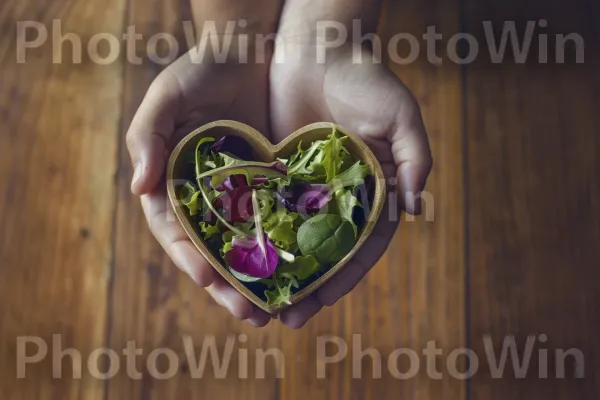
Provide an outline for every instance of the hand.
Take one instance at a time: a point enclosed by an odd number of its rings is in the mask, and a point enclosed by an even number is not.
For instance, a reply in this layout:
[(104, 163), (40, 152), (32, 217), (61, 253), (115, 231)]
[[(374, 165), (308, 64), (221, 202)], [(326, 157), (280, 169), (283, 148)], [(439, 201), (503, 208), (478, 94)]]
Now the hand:
[[(282, 64), (272, 63), (270, 78), (270, 93), (272, 136), (278, 141), (299, 128), (313, 122), (326, 121), (333, 122), (358, 135), (369, 145), (382, 165), (388, 183), (390, 178), (397, 178), (399, 200), (404, 209), (411, 214), (420, 214), (420, 201), (412, 201), (423, 189), (432, 165), (432, 160), (427, 137), (418, 105), (408, 89), (384, 65), (372, 63), (372, 54), (356, 45), (348, 45), (329, 55), (326, 64), (317, 64), (313, 54), (293, 59), (296, 54), (285, 54)], [(386, 250), (396, 230), (399, 218), (385, 214), (390, 209), (387, 204), (370, 238), (347, 266), (315, 293), (300, 303), (283, 311), (279, 319), (292, 329), (301, 327), (324, 306), (331, 306), (352, 290), (376, 263)], [(353, 49), (363, 52), (362, 64), (353, 64), (352, 54)], [(278, 59), (277, 48), (274, 60)]]
[(134, 167), (134, 175), (131, 192), (141, 196), (142, 205), (151, 230), (153, 234), (177, 266), (186, 273), (199, 285), (205, 287), (216, 301), (240, 319), (248, 319), (254, 326), (264, 326), (269, 322), (270, 316), (252, 304), (218, 275), (194, 246), (175, 217), (166, 195), (164, 172), (169, 154), (176, 144), (187, 134), (198, 127), (215, 120), (226, 119), (241, 121), (263, 132), (267, 132), (267, 93), (268, 65), (255, 63), (245, 64), (234, 63), (220, 64), (205, 62), (196, 65), (188, 53), (162, 72), (152, 84), (136, 114), (127, 135), (127, 143)]

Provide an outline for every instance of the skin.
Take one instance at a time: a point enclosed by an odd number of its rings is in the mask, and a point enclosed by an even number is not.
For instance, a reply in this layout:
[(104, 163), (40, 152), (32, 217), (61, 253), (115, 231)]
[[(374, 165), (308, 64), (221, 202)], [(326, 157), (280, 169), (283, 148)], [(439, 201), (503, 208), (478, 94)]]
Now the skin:
[[(169, 152), (182, 137), (203, 124), (220, 119), (232, 119), (251, 125), (276, 142), (295, 130), (312, 122), (329, 121), (334, 122), (359, 135), (372, 149), (382, 165), (386, 178), (397, 178), (399, 202), (408, 213), (419, 214), (419, 202), (405, 201), (407, 194), (417, 194), (423, 189), (432, 164), (430, 149), (418, 105), (408, 89), (385, 67), (372, 61), (371, 53), (360, 45), (349, 42), (327, 51), (324, 63), (316, 63), (316, 44), (317, 32), (309, 28), (321, 20), (335, 19), (350, 28), (353, 19), (360, 15), (363, 19), (363, 34), (374, 29), (378, 13), (377, 2), (370, 0), (332, 0), (318, 6), (308, 0), (288, 0), (284, 3), (265, 0), (264, 8), (238, 6), (241, 2), (230, 0), (215, 8), (210, 0), (194, 0), (194, 10), (198, 27), (208, 15), (220, 25), (224, 21), (246, 18), (253, 33), (272, 33), (277, 27), (282, 40), (276, 48), (266, 50), (265, 59), (281, 61), (239, 63), (235, 51), (231, 51), (225, 65), (208, 58), (197, 64), (189, 54), (185, 55), (163, 71), (154, 81), (135, 116), (127, 135), (127, 143), (134, 167), (132, 192), (140, 197), (151, 231), (176, 265), (199, 285), (206, 288), (213, 298), (239, 319), (246, 320), (258, 327), (268, 324), (271, 317), (248, 301), (217, 274), (195, 248), (175, 218), (166, 198), (163, 174)], [(370, 239), (346, 267), (314, 294), (280, 314), (280, 321), (291, 328), (300, 328), (324, 306), (331, 306), (353, 289), (383, 255), (397, 228), (398, 218), (382, 215)], [(362, 63), (353, 63), (353, 51), (363, 54)]]

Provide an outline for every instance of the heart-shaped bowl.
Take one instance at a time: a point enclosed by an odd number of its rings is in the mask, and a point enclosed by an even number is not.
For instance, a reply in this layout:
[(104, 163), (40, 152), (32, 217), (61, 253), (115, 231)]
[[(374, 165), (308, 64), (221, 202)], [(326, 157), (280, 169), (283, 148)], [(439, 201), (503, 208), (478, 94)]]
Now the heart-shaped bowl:
[[(176, 146), (170, 157), (166, 174), (168, 195), (178, 220), (195, 246), (221, 276), (253, 303), (270, 314), (278, 314), (281, 310), (299, 302), (323, 285), (344, 267), (364, 244), (371, 234), (382, 210), (386, 194), (385, 181), (380, 164), (366, 144), (357, 136), (332, 123), (315, 123), (304, 127), (293, 133), (280, 143), (275, 145), (254, 128), (239, 122), (223, 120), (213, 122), (203, 126), (190, 133)], [(235, 278), (223, 263), (212, 253), (194, 228), (192, 220), (186, 207), (182, 204), (177, 195), (179, 186), (186, 180), (184, 171), (186, 166), (185, 155), (193, 152), (199, 139), (208, 136), (218, 139), (227, 135), (237, 136), (245, 140), (253, 150), (255, 161), (271, 162), (279, 158), (285, 158), (296, 151), (300, 140), (307, 148), (313, 141), (326, 139), (332, 132), (334, 128), (349, 138), (344, 145), (355, 159), (360, 160), (370, 168), (373, 177), (374, 187), (371, 194), (372, 201), (369, 205), (370, 211), (366, 218), (355, 245), (349, 253), (320, 277), (291, 296), (289, 305), (269, 306), (242, 282)]]

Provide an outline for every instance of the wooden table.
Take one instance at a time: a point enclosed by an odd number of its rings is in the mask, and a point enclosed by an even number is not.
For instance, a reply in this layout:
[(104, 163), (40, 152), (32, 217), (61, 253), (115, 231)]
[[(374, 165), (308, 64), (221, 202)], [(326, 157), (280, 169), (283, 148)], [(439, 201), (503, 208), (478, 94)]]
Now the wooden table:
[[(182, 38), (181, 20), (190, 19), (185, 1), (115, 0), (59, 1), (4, 0), (0, 7), (0, 399), (496, 399), (596, 399), (600, 397), (599, 349), (600, 257), (599, 151), (600, 147), (599, 3), (585, 0), (532, 2), (389, 0), (382, 18), (381, 31), (387, 40), (400, 31), (421, 36), (431, 24), (443, 35), (438, 54), (453, 35), (464, 30), (479, 40), (481, 56), (472, 64), (458, 65), (445, 56), (441, 66), (430, 63), (423, 55), (412, 65), (389, 64), (421, 101), (436, 163), (427, 188), (434, 202), (434, 216), (404, 222), (387, 254), (350, 296), (332, 308), (325, 309), (301, 331), (289, 331), (275, 321), (259, 331), (232, 318), (174, 267), (148, 232), (138, 200), (129, 194), (131, 167), (122, 139), (147, 87), (161, 67), (147, 60), (135, 66), (122, 58), (108, 66), (94, 64), (84, 55), (82, 64), (52, 64), (52, 44), (28, 51), (26, 64), (16, 63), (16, 21), (35, 20), (51, 28), (53, 18), (61, 18), (63, 32), (77, 32), (86, 43), (98, 31), (120, 36), (130, 24), (143, 35), (169, 31)], [(491, 62), (481, 22), (487, 20), (499, 31), (504, 21), (515, 20), (522, 35), (527, 21), (538, 21), (530, 57), (540, 51), (539, 33), (547, 34), (550, 56), (547, 65), (533, 60), (518, 65), (510, 55), (502, 65)], [(229, 370), (224, 379), (209, 365), (202, 379), (195, 379), (184, 358), (183, 335), (189, 335), (198, 354), (213, 334), (220, 353), (225, 349), (229, 334), (235, 342)], [(131, 341), (144, 353), (135, 360), (142, 379), (134, 379), (125, 372), (125, 358), (120, 355), (121, 369), (113, 379), (102, 380), (85, 363), (103, 346), (120, 352)], [(522, 356), (530, 337), (531, 361), (522, 379), (516, 377), (509, 358), (503, 379), (495, 379), (485, 349), (498, 356), (506, 337), (513, 337)], [(155, 380), (144, 366), (152, 350), (165, 346), (182, 360), (173, 379)], [(318, 348), (328, 334), (348, 343), (348, 357), (325, 367), (326, 379), (318, 379)], [(577, 64), (572, 46), (563, 65), (554, 63), (555, 34), (579, 33), (585, 40), (585, 63)], [(27, 335), (48, 343), (48, 356), (27, 366), (25, 379), (17, 379), (17, 356), (26, 340), (28, 357), (40, 350)], [(280, 349), (284, 362), (284, 378), (277, 379), (273, 359), (268, 357), (265, 379), (257, 377), (258, 350)], [(83, 360), (82, 372), (74, 369), (68, 355), (61, 362), (52, 335), (63, 348), (77, 348)], [(480, 363), (470, 380), (457, 379), (470, 366), (460, 348), (470, 348)], [(381, 378), (373, 377), (373, 358), (360, 358), (360, 348), (380, 352)], [(431, 341), (440, 351), (430, 369), (422, 352)], [(584, 359), (582, 365), (573, 365), (578, 353), (559, 353), (574, 347)], [(170, 367), (164, 354), (156, 361), (160, 372)], [(66, 42), (62, 56), (69, 61), (73, 51)], [(337, 346), (329, 344), (326, 355), (334, 354)], [(107, 372), (106, 356), (99, 369)], [(63, 378), (53, 379), (60, 366)], [(565, 363), (565, 379), (558, 378)]]

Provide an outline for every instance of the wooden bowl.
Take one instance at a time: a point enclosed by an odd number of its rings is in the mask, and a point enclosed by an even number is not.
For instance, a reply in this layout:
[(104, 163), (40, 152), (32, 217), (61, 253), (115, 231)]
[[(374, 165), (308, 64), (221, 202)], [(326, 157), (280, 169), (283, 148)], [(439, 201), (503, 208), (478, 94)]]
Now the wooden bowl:
[(290, 302), (294, 305), (315, 291), (342, 269), (366, 241), (372, 233), (375, 224), (381, 214), (386, 194), (385, 181), (380, 164), (366, 144), (357, 136), (332, 123), (317, 123), (306, 126), (293, 133), (280, 143), (275, 145), (259, 132), (247, 125), (238, 122), (222, 120), (210, 123), (199, 128), (185, 137), (172, 152), (167, 169), (167, 185), (168, 195), (177, 217), (190, 239), (201, 253), (223, 278), (253, 303), (270, 314), (276, 314), (290, 305), (271, 307), (231, 274), (227, 268), (209, 249), (193, 227), (191, 218), (187, 209), (177, 198), (177, 182), (181, 182), (184, 177), (185, 161), (183, 155), (193, 152), (199, 139), (208, 136), (218, 139), (227, 135), (233, 135), (243, 138), (254, 150), (255, 161), (273, 162), (279, 157), (284, 158), (296, 151), (299, 141), (307, 145), (317, 140), (326, 139), (335, 128), (349, 138), (344, 144), (352, 156), (369, 166), (374, 178), (374, 193), (370, 211), (353, 249), (341, 260), (319, 278), (292, 296)]

